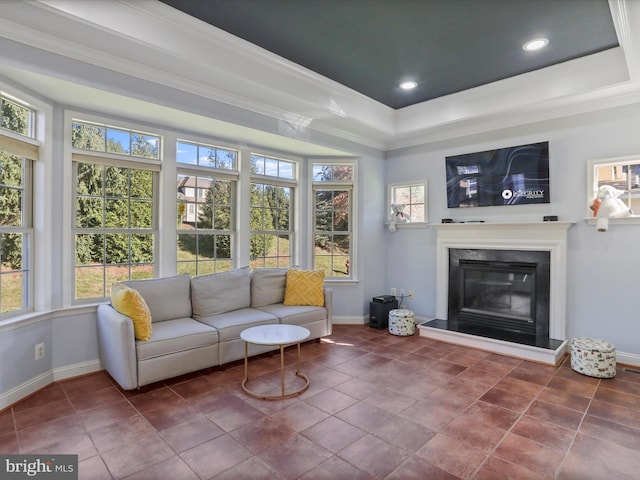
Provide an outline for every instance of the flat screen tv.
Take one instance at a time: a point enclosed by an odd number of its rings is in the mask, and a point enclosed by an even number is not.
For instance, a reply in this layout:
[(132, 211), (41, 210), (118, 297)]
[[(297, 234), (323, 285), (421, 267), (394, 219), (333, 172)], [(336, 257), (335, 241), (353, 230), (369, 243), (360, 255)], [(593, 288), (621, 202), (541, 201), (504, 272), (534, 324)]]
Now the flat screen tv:
[(549, 156), (548, 141), (532, 144), (501, 148), (475, 153), (464, 154), (446, 157), (447, 203), (449, 208), (550, 203), (549, 188)]

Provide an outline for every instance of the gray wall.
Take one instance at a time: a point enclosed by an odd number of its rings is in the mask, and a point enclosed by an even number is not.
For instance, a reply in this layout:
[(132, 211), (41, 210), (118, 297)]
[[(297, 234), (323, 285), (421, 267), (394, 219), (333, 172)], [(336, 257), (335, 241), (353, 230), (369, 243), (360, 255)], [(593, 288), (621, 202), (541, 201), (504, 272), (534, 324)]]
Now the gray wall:
[[(541, 221), (544, 215), (557, 215), (560, 220), (577, 222), (569, 231), (568, 240), (567, 337), (591, 336), (605, 339), (615, 344), (619, 352), (640, 356), (640, 303), (638, 299), (638, 270), (640, 266), (640, 225), (611, 225), (608, 232), (600, 233), (585, 221), (587, 214), (587, 162), (591, 160), (640, 154), (640, 104), (623, 107), (469, 137), (428, 145), (389, 152), (386, 164), (386, 182), (397, 182), (428, 178), (429, 221), (435, 224), (443, 219), (501, 221)], [(444, 158), (450, 155), (548, 140), (550, 145), (551, 204), (465, 209), (448, 209), (446, 203)], [(415, 291), (415, 299), (407, 302), (419, 317), (435, 316), (435, 286), (436, 236), (433, 228), (399, 230), (394, 233), (385, 233), (387, 268), (386, 288), (396, 287)]]

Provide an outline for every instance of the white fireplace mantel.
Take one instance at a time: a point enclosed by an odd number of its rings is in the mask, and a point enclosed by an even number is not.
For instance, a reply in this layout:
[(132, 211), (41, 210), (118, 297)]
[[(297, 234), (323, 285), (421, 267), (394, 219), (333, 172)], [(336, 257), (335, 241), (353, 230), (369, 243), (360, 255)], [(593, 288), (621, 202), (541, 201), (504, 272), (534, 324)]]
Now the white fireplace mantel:
[(484, 223), (477, 222), (430, 224), (437, 232), (437, 267), (436, 317), (446, 321), (448, 314), (449, 249), (492, 249), (513, 250), (550, 251), (550, 314), (549, 337), (559, 340), (566, 340), (566, 289), (567, 285), (566, 262), (567, 236), (568, 230), (575, 222), (556, 221), (552, 222), (532, 222)]

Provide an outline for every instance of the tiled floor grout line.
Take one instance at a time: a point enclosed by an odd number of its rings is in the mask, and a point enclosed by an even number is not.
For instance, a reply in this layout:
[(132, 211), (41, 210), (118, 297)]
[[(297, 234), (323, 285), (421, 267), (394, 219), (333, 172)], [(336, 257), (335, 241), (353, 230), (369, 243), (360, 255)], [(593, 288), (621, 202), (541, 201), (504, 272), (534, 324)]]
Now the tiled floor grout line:
[[(487, 462), (494, 454), (495, 452), (509, 434), (513, 428), (519, 421), (539, 394), (539, 392), (536, 396), (517, 418), (505, 432), (498, 442), (496, 444), (485, 456), (483, 460), (474, 471), (468, 478), (473, 479), (477, 475)], [(493, 386), (489, 387), (489, 390), (496, 387), (497, 384), (505, 378), (519, 366), (523, 363), (522, 362), (515, 366), (508, 372), (497, 382)], [(474, 404), (481, 401), (481, 397), (479, 397)]]
[(593, 401), (602, 382), (602, 380), (598, 379), (592, 394), (586, 407), (583, 413), (579, 423), (572, 437), (568, 447), (564, 456), (558, 467), (555, 472), (554, 478), (557, 478), (560, 473), (561, 472), (578, 435), (586, 417), (587, 417), (589, 409)]

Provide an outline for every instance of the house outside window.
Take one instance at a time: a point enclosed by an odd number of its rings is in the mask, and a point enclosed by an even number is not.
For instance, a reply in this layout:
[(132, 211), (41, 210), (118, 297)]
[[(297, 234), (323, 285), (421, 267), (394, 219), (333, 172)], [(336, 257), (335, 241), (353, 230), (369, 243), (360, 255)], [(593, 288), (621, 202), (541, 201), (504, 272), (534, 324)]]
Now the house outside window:
[(389, 186), (389, 203), (404, 204), (405, 206), (404, 213), (409, 215), (412, 223), (425, 223), (428, 221), (427, 198), (427, 180), (416, 183), (394, 183)]
[(0, 96), (0, 318), (30, 310), (32, 303), (31, 253), (33, 249), (32, 197), (33, 193), (32, 182), (32, 163), (39, 158), (39, 144), (34, 138), (34, 125), (35, 111), (18, 102)]
[(603, 185), (609, 185), (623, 192), (619, 198), (631, 209), (634, 214), (640, 214), (640, 157), (627, 157), (623, 158), (606, 161), (591, 162), (589, 175), (591, 184), (589, 204), (597, 195), (599, 187)]
[(234, 265), (236, 198), (238, 175), (237, 169), (239, 154), (237, 150), (207, 144), (178, 140), (177, 145), (177, 162), (178, 166), (177, 185), (177, 273), (188, 273), (192, 276), (231, 270)]
[(250, 220), (250, 268), (285, 268), (293, 266), (295, 240), (294, 235), (294, 201), (297, 184), (297, 165), (294, 161), (257, 154), (251, 154)]
[(75, 241), (75, 261), (74, 278), (76, 302), (101, 300), (109, 296), (113, 282), (134, 279), (152, 278), (154, 274), (157, 227), (156, 196), (159, 167), (160, 136), (121, 128), (74, 120), (72, 128), (73, 169), (75, 177), (73, 234)]
[(336, 279), (353, 279), (354, 192), (355, 165), (351, 163), (313, 163), (312, 168), (313, 219), (313, 269), (325, 271), (325, 278)]

